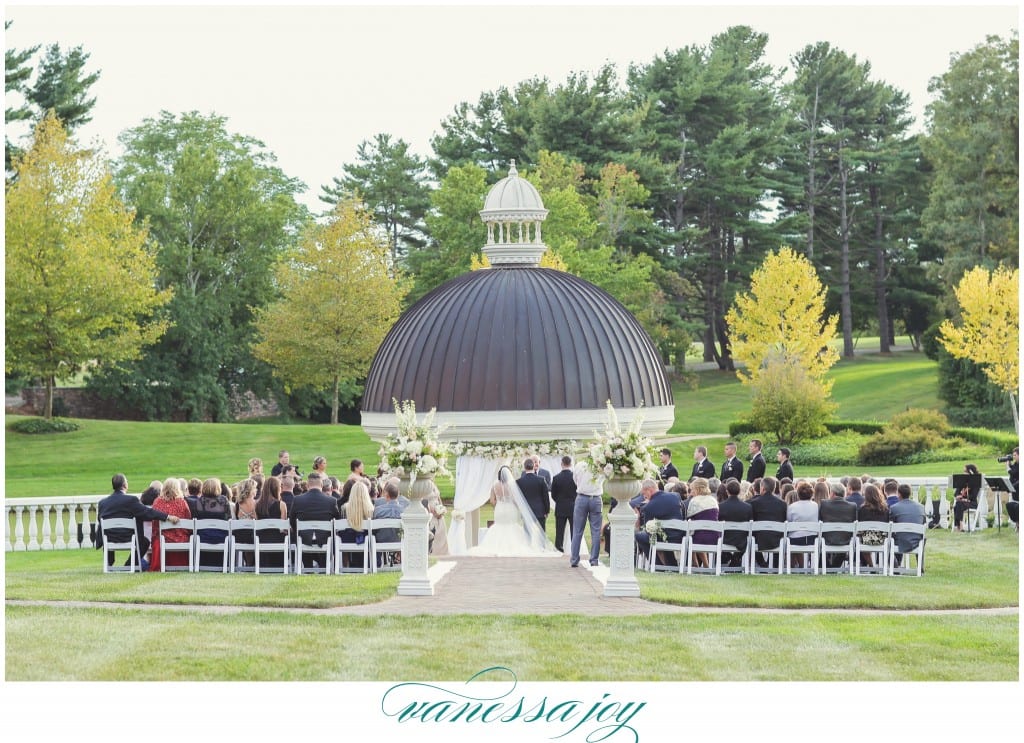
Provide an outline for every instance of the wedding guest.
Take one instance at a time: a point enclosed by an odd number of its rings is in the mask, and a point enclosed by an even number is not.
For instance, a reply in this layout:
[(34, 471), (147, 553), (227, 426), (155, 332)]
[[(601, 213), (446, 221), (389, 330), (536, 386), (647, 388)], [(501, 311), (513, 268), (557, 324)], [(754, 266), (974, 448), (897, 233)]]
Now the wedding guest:
[(248, 463), (248, 476), (251, 477), (256, 474), (263, 475), (263, 464), (261, 458), (251, 458)]
[(295, 484), (295, 477), (291, 474), (285, 474), (280, 479), (280, 499), (285, 506), (290, 508), (295, 496), (294, 490)]
[[(287, 519), (287, 507), (281, 498), (282, 490), (282, 483), (279, 478), (272, 476), (265, 481), (262, 494), (255, 507), (257, 520), (264, 519)], [(261, 542), (284, 543), (287, 531), (273, 529), (263, 529), (258, 531)], [(260, 556), (261, 567), (274, 568), (279, 569), (283, 567), (283, 555), (276, 553), (267, 553)]]
[[(134, 518), (136, 523), (137, 557), (141, 571), (145, 571), (149, 566), (143, 559), (150, 545), (149, 540), (143, 533), (143, 524), (145, 520), (169, 520), (173, 523), (177, 524), (180, 518), (143, 505), (138, 498), (127, 493), (128, 483), (124, 473), (117, 473), (112, 478), (113, 493), (100, 500), (97, 506), (97, 530), (96, 549), (102, 549), (104, 544), (103, 519)], [(110, 541), (119, 543), (129, 541), (131, 537), (131, 529), (111, 529), (109, 535)], [(108, 566), (113, 564), (114, 552), (107, 554)]]
[(317, 456), (313, 461), (313, 471), (318, 473), (321, 478), (320, 482), (322, 484), (327, 476), (326, 469), (327, 461), (325, 457), (321, 456)]
[[(719, 516), (719, 502), (716, 496), (712, 495), (707, 486), (699, 486), (702, 481), (699, 477), (694, 483), (696, 493), (687, 505), (686, 520), (698, 520), (717, 521)], [(710, 530), (696, 530), (692, 533), (691, 542), (702, 545), (708, 545), (715, 544), (718, 539), (718, 533)], [(700, 553), (695, 556), (694, 566), (708, 568), (708, 557), (706, 553)]]
[[(180, 486), (177, 478), (169, 478), (163, 485), (160, 493), (153, 506), (155, 510), (176, 516), (180, 519), (191, 519), (191, 512), (181, 493)], [(154, 538), (151, 543), (152, 547), (152, 558), (150, 562), (150, 571), (160, 571), (160, 539), (164, 539), (168, 543), (187, 543), (191, 537), (190, 532), (184, 529), (168, 529), (161, 534), (159, 530), (159, 521), (154, 521)], [(167, 555), (167, 566), (188, 566), (188, 554), (181, 552), (172, 552)]]
[[(879, 522), (888, 522), (890, 519), (888, 506), (877, 486), (873, 484), (868, 484), (863, 487), (864, 504), (858, 509), (857, 518), (858, 522), (874, 521)], [(876, 546), (884, 544), (886, 537), (885, 532), (874, 530), (863, 530), (858, 533), (862, 544)], [(862, 564), (871, 567), (873, 562), (871, 554), (863, 554), (862, 559)]]
[[(239, 483), (238, 492), (235, 503), (235, 519), (257, 519), (256, 506), (257, 483), (255, 479), (251, 477)], [(237, 540), (244, 544), (252, 544), (254, 540), (254, 532), (250, 529), (241, 529), (237, 534)], [(253, 552), (245, 550), (242, 554), (243, 565), (251, 567), (255, 565)]]
[(819, 505), (830, 497), (831, 491), (827, 481), (821, 480), (813, 484), (812, 500)]
[[(339, 536), (342, 542), (362, 544), (366, 539), (368, 531), (364, 526), (364, 522), (371, 521), (374, 509), (369, 497), (369, 491), (365, 484), (360, 480), (355, 482), (350, 492), (348, 502), (342, 508), (342, 516), (348, 523), (348, 528), (340, 531)], [(361, 554), (349, 553), (345, 555), (348, 562), (348, 567), (357, 568), (363, 568), (363, 558)]]
[[(719, 520), (723, 521), (744, 523), (752, 520), (752, 508), (743, 496), (745, 490), (749, 490), (751, 483), (744, 481), (740, 483), (733, 479), (726, 483), (727, 499), (719, 504)], [(723, 553), (723, 566), (732, 567), (740, 567), (747, 547), (747, 532), (738, 530), (726, 530), (723, 535), (723, 545), (729, 545), (735, 548), (736, 552)]]
[[(819, 518), (819, 505), (813, 498), (816, 486), (803, 480), (795, 489), (796, 500), (787, 506), (787, 522), (817, 522)], [(791, 543), (800, 546), (812, 545), (817, 537), (816, 533), (804, 530), (795, 530), (788, 536)], [(804, 555), (800, 554), (795, 555), (794, 564), (802, 568)]]
[[(197, 519), (215, 519), (225, 521), (225, 529), (201, 529), (197, 531), (200, 541), (209, 544), (222, 544), (226, 540), (228, 533), (226, 522), (232, 517), (232, 507), (227, 497), (223, 492), (223, 483), (217, 478), (209, 478), (203, 482), (202, 489), (193, 516)], [(217, 552), (203, 551), (200, 555), (200, 566), (207, 566), (216, 567), (222, 564), (222, 557)]]

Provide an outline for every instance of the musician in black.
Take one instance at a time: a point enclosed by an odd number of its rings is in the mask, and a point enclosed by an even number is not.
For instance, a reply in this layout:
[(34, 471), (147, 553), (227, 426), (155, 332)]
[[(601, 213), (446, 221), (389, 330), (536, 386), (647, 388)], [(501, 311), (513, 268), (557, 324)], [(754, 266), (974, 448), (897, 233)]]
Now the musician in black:
[(969, 475), (978, 475), (978, 486), (965, 486), (956, 494), (954, 504), (954, 517), (955, 527), (957, 531), (962, 531), (962, 524), (963, 514), (970, 509), (976, 509), (978, 506), (978, 496), (980, 488), (980, 473), (978, 469), (974, 464), (968, 463), (965, 467), (965, 473)]

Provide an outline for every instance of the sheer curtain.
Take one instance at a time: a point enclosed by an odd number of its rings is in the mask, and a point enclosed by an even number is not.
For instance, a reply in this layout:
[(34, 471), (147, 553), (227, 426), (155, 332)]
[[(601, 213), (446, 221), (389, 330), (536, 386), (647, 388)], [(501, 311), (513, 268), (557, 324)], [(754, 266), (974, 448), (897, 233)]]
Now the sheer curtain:
[(460, 520), (453, 517), (448, 533), (448, 543), (449, 553), (453, 555), (465, 554), (468, 547), (466, 533), (466, 520), (471, 512), (479, 508), (489, 500), (491, 487), (497, 479), (498, 470), (506, 461), (475, 456), (459, 456), (456, 462), (454, 508), (462, 512), (463, 516)]

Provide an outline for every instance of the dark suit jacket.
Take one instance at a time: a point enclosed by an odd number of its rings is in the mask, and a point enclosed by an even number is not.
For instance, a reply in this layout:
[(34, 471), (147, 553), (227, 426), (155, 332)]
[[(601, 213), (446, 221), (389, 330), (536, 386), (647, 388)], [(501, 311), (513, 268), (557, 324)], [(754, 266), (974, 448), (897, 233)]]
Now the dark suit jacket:
[(759, 452), (753, 457), (745, 479), (751, 483), (756, 479), (764, 477), (766, 470), (766, 462), (761, 452)]
[(716, 469), (713, 463), (707, 458), (706, 458), (700, 462), (695, 462), (692, 469), (691, 479), (699, 477), (702, 478), (709, 479), (715, 476)]
[[(131, 518), (136, 519), (136, 534), (139, 545), (148, 544), (148, 540), (144, 543), (143, 524), (148, 521), (158, 520), (163, 521), (169, 517), (166, 513), (143, 505), (138, 497), (124, 492), (118, 491), (100, 500), (97, 507), (98, 522), (97, 548), (101, 547), (103, 542), (102, 529), (102, 519)], [(109, 535), (112, 542), (124, 542), (130, 539), (130, 531), (126, 529), (111, 529)]]
[(547, 488), (550, 491), (553, 482), (553, 478), (550, 472), (543, 468), (541, 468), (536, 471), (536, 473), (539, 477), (544, 480)]
[(776, 479), (780, 480), (788, 477), (790, 480), (794, 480), (794, 473), (792, 465), (788, 459), (780, 464), (776, 474)]
[(555, 504), (555, 516), (572, 516), (577, 492), (572, 469), (563, 469), (553, 477), (550, 488), (551, 497)]
[[(288, 514), (294, 536), (296, 532), (296, 520), (329, 520), (341, 518), (338, 500), (318, 489), (311, 489), (300, 495), (295, 497)], [(304, 544), (313, 544), (315, 539), (316, 544), (323, 544), (330, 532), (322, 530), (315, 530), (315, 534), (309, 530), (305, 530), (301, 535)]]
[[(852, 523), (857, 519), (858, 506), (848, 500), (833, 497), (822, 501), (819, 505), (819, 519), (824, 523)], [(831, 546), (836, 546), (848, 544), (850, 540), (849, 535), (827, 533), (823, 535), (825, 543)]]
[[(736, 496), (730, 496), (719, 504), (719, 521), (746, 522), (753, 519), (753, 509), (749, 502), (743, 501)], [(741, 550), (746, 549), (746, 532), (741, 532), (734, 530), (728, 530), (724, 532), (723, 542)]]
[[(752, 520), (757, 521), (766, 521), (785, 522), (787, 518), (787, 504), (782, 499), (770, 494), (764, 494), (749, 501), (752, 511)], [(765, 532), (753, 531), (757, 549), (773, 549), (777, 548), (781, 539), (781, 534), (774, 532)]]
[(731, 478), (734, 478), (742, 482), (744, 466), (738, 458), (734, 457), (725, 461), (722, 466), (720, 481), (724, 482)]
[(659, 470), (659, 480), (664, 485), (671, 477), (679, 478), (679, 472), (671, 461)]
[(536, 517), (539, 521), (546, 517), (550, 509), (550, 503), (547, 486), (543, 479), (535, 473), (528, 472), (521, 476), (516, 482), (524, 497)]
[[(664, 520), (675, 519), (680, 520), (684, 518), (681, 506), (681, 500), (677, 494), (663, 491), (656, 491), (640, 510), (640, 519), (641, 525), (652, 519)], [(667, 541), (682, 542), (682, 532), (675, 529), (665, 529)]]

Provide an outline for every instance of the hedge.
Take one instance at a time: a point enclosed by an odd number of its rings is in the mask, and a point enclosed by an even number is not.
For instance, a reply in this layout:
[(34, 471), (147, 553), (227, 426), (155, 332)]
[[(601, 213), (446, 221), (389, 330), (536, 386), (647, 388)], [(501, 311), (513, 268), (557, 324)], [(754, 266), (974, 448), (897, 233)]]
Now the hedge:
[[(863, 434), (869, 435), (880, 432), (885, 424), (873, 421), (830, 421), (825, 424), (828, 431), (833, 434), (848, 430)], [(729, 433), (730, 437), (740, 437), (746, 434), (757, 433), (752, 423), (744, 420), (730, 422)]]

